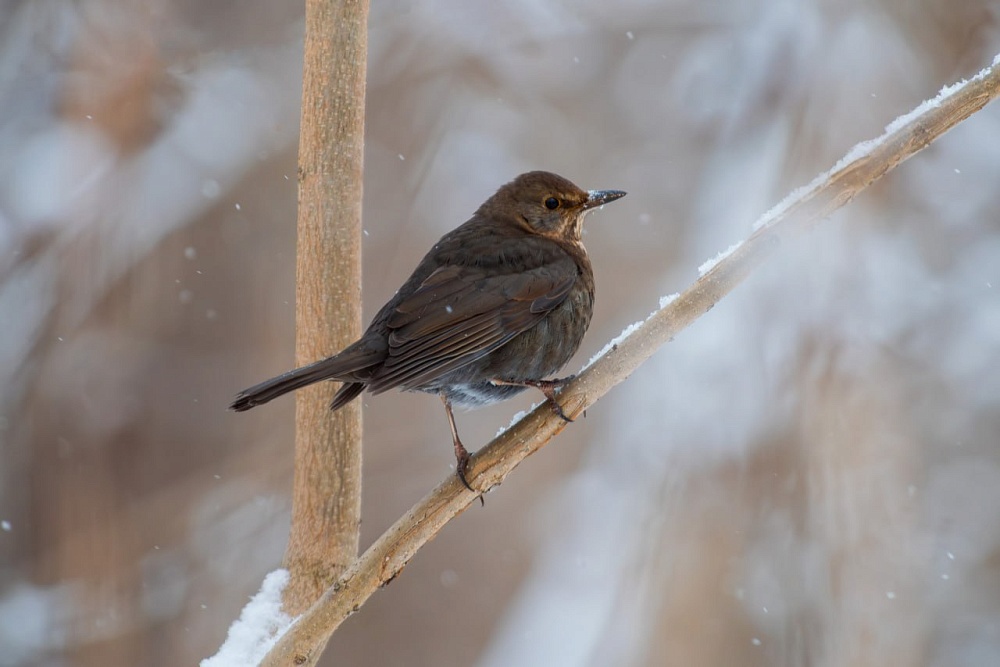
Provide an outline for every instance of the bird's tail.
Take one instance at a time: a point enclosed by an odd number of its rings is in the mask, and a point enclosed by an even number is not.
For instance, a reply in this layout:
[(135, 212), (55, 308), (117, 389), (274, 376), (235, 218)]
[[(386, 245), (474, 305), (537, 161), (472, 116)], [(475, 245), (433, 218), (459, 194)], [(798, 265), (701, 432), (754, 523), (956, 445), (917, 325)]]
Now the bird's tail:
[(364, 383), (351, 382), (350, 374), (366, 366), (365, 362), (359, 362), (358, 355), (350, 354), (345, 352), (300, 368), (295, 369), (265, 381), (239, 392), (228, 409), (235, 411), (245, 411), (285, 394), (318, 382), (331, 379), (348, 381), (338, 393), (332, 408), (336, 409), (355, 397), (364, 390)]

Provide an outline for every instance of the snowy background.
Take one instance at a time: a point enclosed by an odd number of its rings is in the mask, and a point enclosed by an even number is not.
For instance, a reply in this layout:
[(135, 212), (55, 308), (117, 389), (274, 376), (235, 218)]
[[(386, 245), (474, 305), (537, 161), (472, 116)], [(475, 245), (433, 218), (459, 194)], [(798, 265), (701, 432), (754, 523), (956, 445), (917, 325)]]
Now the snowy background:
[[(979, 666), (1000, 663), (1000, 109), (995, 103), (910, 161), (773, 260), (488, 496), (450, 525), (334, 636), (323, 665), (676, 666)], [(292, 365), (297, 132), (302, 30), (300, 3), (170, 0), (10, 0), (0, 19), (0, 666), (189, 665), (215, 652), (247, 599), (281, 560), (289, 517), (293, 400), (286, 399), (241, 415), (224, 410), (234, 392)], [(971, 76), (1000, 53), (1000, 7), (992, 0), (521, 1), (489, 2), (374, 2), (371, 13), (365, 196), (365, 309), (374, 314), (438, 236), (461, 222), (501, 183), (530, 168), (557, 171), (586, 188), (619, 188), (630, 196), (588, 219), (587, 242), (598, 280), (597, 311), (573, 371), (619, 331), (696, 278), (698, 265), (746, 235), (759, 214), (946, 84)], [(434, 397), (396, 394), (366, 399), (363, 547), (447, 474), (453, 461), (447, 423)], [(457, 417), (466, 444), (483, 444), (536, 396)]]

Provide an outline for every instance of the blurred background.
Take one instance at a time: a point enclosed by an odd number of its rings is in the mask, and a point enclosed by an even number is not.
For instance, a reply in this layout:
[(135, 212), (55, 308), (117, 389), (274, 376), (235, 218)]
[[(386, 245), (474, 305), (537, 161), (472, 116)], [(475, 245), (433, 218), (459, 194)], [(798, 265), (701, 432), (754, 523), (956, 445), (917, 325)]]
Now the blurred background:
[[(495, 490), (448, 527), (334, 636), (323, 665), (520, 665), (977, 666), (1000, 663), (1000, 107), (994, 103), (881, 181), (815, 231), (783, 251)], [(280, 560), (288, 532), (294, 401), (286, 398), (243, 415), (225, 410), (234, 393), (293, 364), (296, 159), (301, 73), (302, 4), (243, 0), (7, 0), (0, 19), (0, 666), (190, 665), (215, 652), (245, 602)], [(991, 0), (516, 1), (492, 3), (374, 1), (370, 21), (364, 249), (366, 314), (374, 314), (438, 237), (461, 222), (501, 184), (529, 168), (555, 170), (586, 188), (620, 188), (630, 196), (588, 219), (586, 241), (597, 274), (597, 313), (571, 373), (615, 335), (695, 279), (700, 263), (747, 235), (759, 214), (945, 85), (974, 74), (1000, 52), (1000, 6)], [(366, 396), (363, 547), (452, 470), (451, 442), (442, 409), (431, 395)], [(457, 416), (465, 443), (478, 448), (536, 396)]]

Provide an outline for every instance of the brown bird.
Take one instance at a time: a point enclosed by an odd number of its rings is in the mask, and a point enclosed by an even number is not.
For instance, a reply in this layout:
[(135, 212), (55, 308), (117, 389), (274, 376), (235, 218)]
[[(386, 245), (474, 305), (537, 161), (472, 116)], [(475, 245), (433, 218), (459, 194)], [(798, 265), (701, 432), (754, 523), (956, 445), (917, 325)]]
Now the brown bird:
[(362, 337), (340, 353), (260, 383), (239, 393), (229, 409), (242, 412), (286, 393), (326, 379), (344, 382), (332, 400), (331, 411), (342, 407), (367, 389), (375, 395), (394, 388), (438, 394), (444, 402), (452, 434), (459, 478), (471, 490), (464, 473), (470, 456), (458, 437), (451, 405), (477, 406), (504, 400), (531, 386), (541, 390), (565, 420), (554, 391), (566, 381), (543, 379), (559, 370), (576, 353), (592, 318), (594, 295), (593, 271), (581, 237), (583, 220), (590, 211), (627, 194), (619, 190), (584, 191), (565, 178), (539, 170), (518, 176), (483, 203), (469, 221), (443, 236), (421, 261), (411, 276), (376, 315)]

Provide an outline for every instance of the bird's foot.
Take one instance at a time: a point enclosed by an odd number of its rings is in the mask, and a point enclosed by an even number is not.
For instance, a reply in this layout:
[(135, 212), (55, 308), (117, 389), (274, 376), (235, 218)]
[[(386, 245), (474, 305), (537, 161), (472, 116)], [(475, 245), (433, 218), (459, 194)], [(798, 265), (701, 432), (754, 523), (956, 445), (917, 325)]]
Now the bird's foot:
[(479, 498), (481, 506), (485, 506), (484, 495), (472, 487), (469, 483), (466, 477), (466, 472), (471, 455), (457, 439), (455, 442), (456, 466), (456, 472), (458, 477), (462, 483), (469, 491), (479, 494)]
[(456, 460), (456, 472), (458, 477), (464, 486), (470, 491), (474, 493), (479, 493), (479, 497), (482, 507), (485, 503), (482, 493), (477, 491), (469, 483), (466, 476), (466, 472), (471, 456), (462, 443), (458, 435), (451, 404), (446, 395), (443, 392), (440, 397), (445, 407), (453, 439), (453, 443)]
[(522, 386), (535, 388), (541, 391), (551, 404), (554, 412), (567, 423), (573, 423), (574, 419), (565, 414), (561, 405), (556, 399), (556, 392), (577, 376), (573, 375), (565, 378), (546, 380), (512, 380), (494, 379), (490, 381), (496, 385)]
[(469, 483), (466, 477), (466, 471), (470, 457), (469, 453), (462, 446), (461, 453), (459, 451), (459, 447), (456, 447), (456, 472), (458, 477), (464, 486), (470, 491), (475, 492), (475, 490)]

